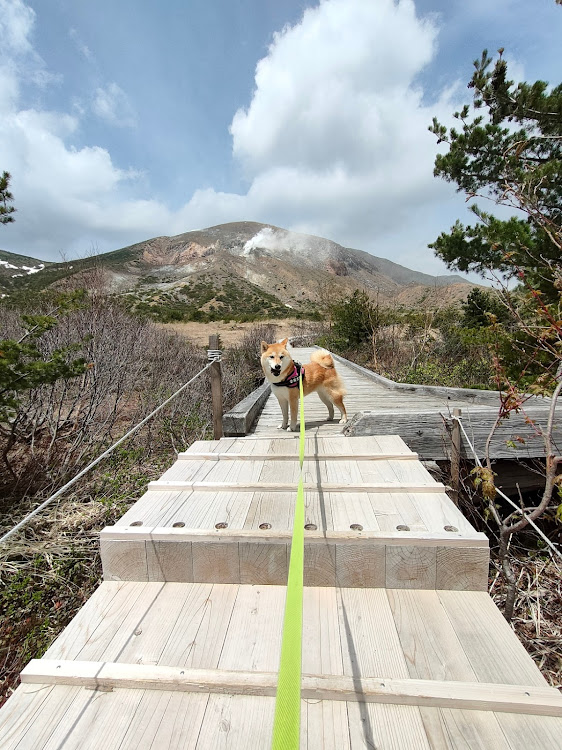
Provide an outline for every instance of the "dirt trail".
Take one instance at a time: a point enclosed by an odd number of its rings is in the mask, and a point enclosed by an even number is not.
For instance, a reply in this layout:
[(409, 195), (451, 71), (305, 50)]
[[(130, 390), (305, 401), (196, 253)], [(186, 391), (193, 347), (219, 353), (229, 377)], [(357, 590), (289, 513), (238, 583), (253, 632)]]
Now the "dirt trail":
[[(157, 324), (162, 328), (176, 333), (189, 339), (200, 346), (208, 346), (209, 335), (219, 333), (223, 345), (233, 345), (242, 337), (247, 330), (259, 325), (259, 321), (246, 323), (238, 322), (229, 322), (215, 321), (217, 322), (205, 323), (192, 322)], [(290, 318), (274, 321), (264, 321), (264, 323), (274, 323), (277, 328), (276, 339), (292, 335), (294, 325), (299, 322)]]

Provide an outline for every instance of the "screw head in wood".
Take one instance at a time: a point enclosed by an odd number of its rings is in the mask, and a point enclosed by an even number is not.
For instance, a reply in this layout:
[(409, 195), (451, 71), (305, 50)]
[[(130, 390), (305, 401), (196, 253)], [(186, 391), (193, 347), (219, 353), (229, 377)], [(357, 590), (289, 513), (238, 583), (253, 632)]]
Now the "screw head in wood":
[(410, 527), (404, 524), (400, 524), (396, 526), (396, 529), (399, 531), (410, 531)]
[(185, 523), (180, 521), (173, 523), (173, 528), (181, 528), (185, 527)]
[(219, 530), (220, 529), (226, 529), (228, 525), (226, 522), (220, 522), (216, 524), (215, 523), (215, 528)]
[(317, 530), (317, 525), (312, 523), (308, 523), (310, 524), (305, 524), (304, 528), (306, 529), (304, 530)]
[(271, 528), (271, 524), (266, 522), (259, 525), (259, 529), (264, 530), (272, 529)]
[(141, 521), (135, 521), (130, 524), (131, 527), (138, 527), (143, 525), (143, 522)]
[(360, 524), (355, 523), (350, 525), (350, 529), (357, 531), (361, 531), (363, 530), (363, 526)]

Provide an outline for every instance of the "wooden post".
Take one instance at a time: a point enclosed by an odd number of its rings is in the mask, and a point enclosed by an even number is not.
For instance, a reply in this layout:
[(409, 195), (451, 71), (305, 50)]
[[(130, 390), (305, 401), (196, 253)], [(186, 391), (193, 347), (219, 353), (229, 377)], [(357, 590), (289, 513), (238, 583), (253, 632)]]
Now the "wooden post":
[[(213, 425), (213, 431), (214, 439), (219, 439), (223, 437), (223, 427), (222, 422), (223, 410), (222, 377), (220, 359), (216, 359), (210, 367), (211, 393), (212, 397)], [(209, 352), (215, 352), (219, 350), (219, 334), (209, 335)]]
[[(458, 419), (453, 419), (452, 426), (452, 440), (451, 463), (451, 483), (453, 491), (453, 500), (458, 507), (458, 499), (460, 484), (460, 460), (461, 436), (460, 425)], [(453, 408), (453, 417), (460, 417), (462, 413), (461, 408)]]

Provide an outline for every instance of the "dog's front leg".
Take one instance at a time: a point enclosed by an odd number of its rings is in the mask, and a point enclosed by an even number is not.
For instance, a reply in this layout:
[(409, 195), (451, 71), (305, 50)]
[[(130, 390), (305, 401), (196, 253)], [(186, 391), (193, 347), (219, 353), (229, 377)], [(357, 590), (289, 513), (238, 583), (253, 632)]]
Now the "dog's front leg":
[(290, 416), (290, 430), (293, 432), (297, 431), (297, 420), (299, 401), (299, 393), (296, 388), (291, 389), (289, 394)]
[(277, 427), (280, 429), (286, 430), (288, 426), (289, 420), (289, 404), (287, 399), (278, 399), (282, 414), (282, 423)]

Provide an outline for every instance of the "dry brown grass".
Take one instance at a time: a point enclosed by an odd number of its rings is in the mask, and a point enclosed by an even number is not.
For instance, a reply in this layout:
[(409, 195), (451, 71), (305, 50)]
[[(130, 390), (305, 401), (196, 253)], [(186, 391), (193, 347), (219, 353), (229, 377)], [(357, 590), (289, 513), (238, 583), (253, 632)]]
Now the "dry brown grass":
[[(552, 557), (548, 559), (512, 559), (512, 564), (516, 573), (518, 584), (514, 615), (511, 623), (514, 631), (545, 677), (552, 686), (562, 689), (562, 566), (558, 558)], [(500, 576), (496, 575), (491, 583), (490, 594), (501, 610), (505, 599), (505, 587)]]

